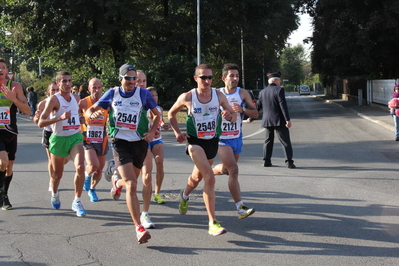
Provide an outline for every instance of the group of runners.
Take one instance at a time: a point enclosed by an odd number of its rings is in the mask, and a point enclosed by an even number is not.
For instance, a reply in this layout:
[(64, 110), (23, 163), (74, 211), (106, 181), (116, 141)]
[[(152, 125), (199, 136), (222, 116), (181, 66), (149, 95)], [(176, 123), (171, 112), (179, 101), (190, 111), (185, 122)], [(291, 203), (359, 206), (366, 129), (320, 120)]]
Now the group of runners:
[[(160, 194), (164, 173), (163, 166), (164, 156), (161, 129), (168, 130), (170, 126), (162, 121), (163, 110), (158, 105), (158, 96), (155, 88), (147, 87), (145, 74), (130, 64), (123, 64), (119, 70), (120, 86), (108, 90), (102, 95), (102, 85), (100, 80), (96, 78), (90, 79), (88, 88), (90, 95), (82, 99), (72, 93), (72, 78), (70, 73), (62, 71), (57, 74), (55, 83), (50, 84), (47, 92), (49, 97), (39, 103), (34, 120), (43, 130), (42, 144), (46, 147), (48, 157), (49, 185), (51, 206), (55, 209), (61, 209), (61, 199), (58, 189), (66, 163), (71, 160), (75, 167), (74, 188), (74, 197), (71, 207), (78, 217), (86, 216), (86, 212), (81, 200), (83, 190), (87, 191), (91, 202), (99, 201), (96, 188), (102, 177), (110, 139), (113, 157), (105, 170), (105, 178), (112, 183), (111, 196), (114, 200), (118, 200), (124, 187), (127, 206), (136, 229), (138, 243), (145, 243), (152, 237), (146, 229), (156, 227), (148, 214), (151, 200), (160, 204), (165, 203), (165, 199)], [(213, 72), (212, 67), (206, 63), (196, 66), (194, 77), (198, 87), (181, 94), (168, 113), (169, 122), (179, 143), (187, 142), (186, 151), (194, 163), (194, 167), (185, 187), (180, 192), (179, 214), (187, 214), (190, 193), (204, 180), (203, 197), (209, 219), (209, 234), (216, 236), (226, 232), (215, 217), (215, 175), (229, 175), (228, 186), (234, 201), (239, 220), (247, 217), (255, 212), (254, 208), (249, 208), (243, 203), (238, 178), (238, 161), (242, 148), (242, 119), (244, 114), (249, 117), (258, 118), (258, 112), (247, 91), (238, 87), (239, 77), (239, 67), (234, 64), (225, 64), (222, 73), (225, 87), (218, 89), (212, 88)], [(5, 84), (6, 63), (0, 60), (0, 75), (1, 93), (7, 98), (7, 102), (0, 100), (0, 104), (15, 106), (27, 115), (29, 107), (18, 83)], [(0, 149), (0, 194), (3, 207), (12, 208), (7, 196), (8, 186), (4, 189), (8, 177), (12, 174), (12, 165), (3, 163), (14, 160), (4, 145), (6, 138), (2, 137)], [(180, 132), (177, 118), (177, 112), (187, 107), (187, 133)], [(141, 173), (143, 182), (143, 207), (141, 213), (137, 192), (138, 178)], [(152, 156), (155, 160), (156, 172), (155, 192), (152, 197)], [(222, 163), (211, 168), (217, 154), (220, 156)], [(8, 124), (3, 118), (0, 125), (7, 128), (16, 121)], [(7, 132), (11, 130), (0, 130), (0, 134)], [(5, 106), (0, 111), (6, 113)]]

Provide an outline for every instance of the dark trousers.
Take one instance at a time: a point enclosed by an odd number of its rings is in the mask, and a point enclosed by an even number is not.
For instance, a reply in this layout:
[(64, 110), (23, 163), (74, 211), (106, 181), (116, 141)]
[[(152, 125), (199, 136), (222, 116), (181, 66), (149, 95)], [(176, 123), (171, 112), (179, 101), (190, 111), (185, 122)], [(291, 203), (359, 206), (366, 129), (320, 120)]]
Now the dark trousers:
[(37, 103), (35, 102), (29, 102), (29, 103), (31, 109), (30, 116), (34, 116), (36, 111), (36, 107)]
[(271, 162), (272, 153), (273, 151), (274, 140), (275, 130), (277, 133), (277, 135), (281, 144), (283, 148), (286, 160), (286, 162), (292, 160), (293, 154), (291, 143), (290, 139), (289, 130), (287, 127), (283, 126), (279, 126), (277, 127), (266, 127), (266, 138), (264, 143), (263, 150), (264, 161), (267, 162)]

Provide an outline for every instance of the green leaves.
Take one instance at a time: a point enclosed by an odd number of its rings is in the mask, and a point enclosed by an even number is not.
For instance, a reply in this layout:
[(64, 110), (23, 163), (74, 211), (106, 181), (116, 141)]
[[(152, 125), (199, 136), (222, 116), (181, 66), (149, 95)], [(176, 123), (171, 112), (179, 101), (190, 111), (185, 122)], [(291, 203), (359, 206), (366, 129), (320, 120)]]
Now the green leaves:
[(399, 41), (399, 2), (394, 0), (379, 1), (373, 0), (364, 1), (356, 0), (324, 0), (317, 3), (314, 27), (313, 44), (314, 44), (313, 69), (318, 72), (329, 76), (340, 75), (344, 76), (353, 75), (365, 75), (371, 78), (397, 78), (399, 74), (399, 70), (396, 66), (399, 58), (399, 53), (396, 45)]
[[(12, 35), (0, 37), (3, 42), (19, 51), (29, 51), (29, 56), (43, 58), (43, 67), (52, 67), (54, 71), (65, 70), (72, 72), (74, 80), (78, 86), (94, 76), (102, 79), (105, 87), (118, 85), (117, 70), (122, 63), (129, 62), (146, 71), (149, 84), (160, 88), (160, 101), (166, 104), (173, 102), (180, 93), (196, 86), (192, 79), (197, 51), (197, 10), (196, 1), (172, 0), (155, 1), (149, 0), (73, 0), (55, 1), (33, 0), (6, 1), (5, 6), (0, 9), (4, 15), (0, 16), (0, 32), (10, 31)], [(201, 0), (201, 46), (202, 56), (206, 62), (213, 65), (217, 77), (214, 82), (214, 86), (222, 86), (220, 70), (224, 63), (232, 62), (241, 65), (241, 35), (243, 38), (246, 82), (245, 87), (250, 88), (255, 86), (255, 80), (263, 75), (263, 66), (266, 72), (276, 70), (280, 50), (284, 48), (287, 37), (297, 27), (295, 14), (292, 0), (221, 0), (217, 1)]]

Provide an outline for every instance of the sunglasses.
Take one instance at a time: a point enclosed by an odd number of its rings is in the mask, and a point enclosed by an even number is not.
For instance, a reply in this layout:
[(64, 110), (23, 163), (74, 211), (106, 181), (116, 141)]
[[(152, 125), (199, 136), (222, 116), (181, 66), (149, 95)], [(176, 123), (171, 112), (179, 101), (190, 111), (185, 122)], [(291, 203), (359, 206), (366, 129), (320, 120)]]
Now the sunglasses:
[(120, 75), (120, 77), (125, 79), (126, 80), (136, 80), (137, 76), (138, 75), (132, 76), (124, 76)]
[(196, 76), (199, 78), (203, 80), (207, 80), (206, 79), (212, 80), (213, 78), (213, 76)]

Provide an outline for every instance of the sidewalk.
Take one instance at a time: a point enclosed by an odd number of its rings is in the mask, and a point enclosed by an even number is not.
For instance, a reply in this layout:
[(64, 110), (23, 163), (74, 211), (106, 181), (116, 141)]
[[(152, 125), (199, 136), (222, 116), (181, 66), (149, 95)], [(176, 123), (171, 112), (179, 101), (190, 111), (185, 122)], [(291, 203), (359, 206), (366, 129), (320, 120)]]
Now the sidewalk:
[(338, 108), (342, 108), (354, 113), (360, 117), (361, 117), (379, 125), (391, 131), (395, 131), (393, 119), (389, 114), (389, 110), (387, 106), (376, 104), (359, 106), (357, 102), (350, 101), (346, 101), (341, 99), (337, 99), (327, 95), (312, 95), (317, 99), (325, 101), (327, 103), (332, 104), (338, 107)]

